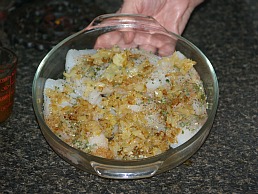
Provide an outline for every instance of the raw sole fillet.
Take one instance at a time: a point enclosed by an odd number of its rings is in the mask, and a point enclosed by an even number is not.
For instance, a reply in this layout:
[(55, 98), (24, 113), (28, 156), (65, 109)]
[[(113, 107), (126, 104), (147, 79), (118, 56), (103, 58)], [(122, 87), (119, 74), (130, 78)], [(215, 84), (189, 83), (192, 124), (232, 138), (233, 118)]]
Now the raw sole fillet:
[[(172, 59), (173, 57), (162, 58), (151, 53), (135, 49), (130, 50), (128, 53), (121, 51), (112, 56), (111, 61), (106, 61), (102, 58), (103, 64), (98, 66), (97, 69), (91, 70), (92, 66), (86, 65), (84, 68), (89, 75), (82, 76), (77, 73), (84, 71), (77, 68), (78, 64), (86, 63), (87, 57), (92, 56), (92, 63), (98, 63), (99, 57), (97, 50), (77, 50), (73, 49), (68, 51), (66, 58), (65, 69), (64, 75), (65, 79), (47, 79), (45, 84), (44, 93), (44, 117), (48, 119), (52, 117), (54, 110), (53, 105), (61, 110), (73, 107), (78, 104), (78, 99), (85, 101), (92, 107), (99, 110), (98, 114), (92, 114), (92, 127), (95, 131), (79, 132), (74, 133), (66, 129), (62, 131), (59, 127), (50, 127), (62, 140), (74, 147), (95, 155), (102, 157), (121, 159), (135, 159), (149, 157), (149, 154), (141, 154), (145, 151), (137, 150), (138, 154), (133, 153), (137, 145), (133, 143), (134, 148), (123, 147), (123, 150), (117, 144), (112, 142), (112, 150), (118, 153), (102, 154), (109, 149), (109, 140), (115, 141), (115, 138), (119, 139), (132, 135), (140, 139), (144, 139), (145, 132), (137, 130), (128, 132), (127, 126), (113, 124), (112, 131), (106, 134), (100, 128), (98, 121), (104, 119), (105, 115), (109, 116), (111, 120), (120, 115), (119, 110), (114, 108), (110, 108), (109, 113), (100, 113), (105, 107), (105, 104), (110, 103), (107, 98), (117, 93), (120, 94), (116, 97), (127, 96), (126, 91), (120, 88), (114, 89), (109, 83), (115, 82), (120, 79), (116, 74), (123, 73), (126, 71), (126, 75), (137, 78), (138, 72), (146, 61), (153, 66), (145, 65), (144, 70), (150, 72), (144, 83), (140, 81), (133, 83), (136, 91), (134, 95), (140, 95), (138, 91), (144, 88), (145, 94), (138, 98), (134, 96), (133, 103), (126, 104), (126, 108), (121, 105), (123, 110), (130, 111), (137, 116), (142, 112), (148, 113), (143, 119), (148, 127), (160, 134), (166, 133), (168, 122), (173, 126), (177, 126), (178, 130), (175, 136), (175, 141), (169, 144), (170, 147), (175, 148), (183, 144), (195, 135), (207, 119), (206, 106), (206, 102), (195, 97), (189, 111), (184, 107), (180, 108), (182, 103), (176, 101), (174, 107), (176, 111), (182, 111), (182, 115), (188, 115), (190, 111), (194, 116), (190, 115), (191, 120), (177, 118), (178, 115), (169, 120), (165, 123), (160, 119), (169, 116), (168, 113), (156, 111), (157, 105), (151, 101), (146, 104), (142, 102), (143, 97), (151, 99), (156, 98), (161, 107), (166, 107), (166, 102), (162, 103), (163, 97), (172, 86), (171, 80), (174, 85), (179, 84), (191, 83), (202, 96), (204, 93), (202, 83), (190, 60), (186, 59), (184, 55), (178, 51), (174, 53), (176, 60)], [(136, 58), (131, 61), (135, 64), (130, 68), (126, 68), (126, 61), (124, 56), (127, 54)], [(57, 102), (53, 94), (53, 90), (57, 96), (63, 93), (66, 97)], [(182, 95), (183, 92), (175, 89), (176, 94), (184, 97), (177, 97), (186, 101), (188, 97)], [(180, 67), (170, 63), (177, 63), (182, 60), (185, 60), (187, 65)], [(72, 124), (66, 120), (62, 120), (67, 128), (73, 128)], [(164, 152), (157, 149), (155, 149), (150, 156)], [(176, 80), (172, 80), (174, 75), (178, 76)], [(77, 135), (77, 140), (70, 138)], [(124, 151), (124, 155), (116, 154)], [(119, 137), (114, 136), (119, 132)], [(149, 68), (155, 68), (151, 72)], [(103, 79), (109, 81), (101, 82)], [(158, 67), (151, 67), (157, 65), (158, 63)], [(177, 124), (173, 120), (177, 120)], [(82, 119), (86, 117), (81, 116)], [(180, 72), (183, 72), (181, 76)]]

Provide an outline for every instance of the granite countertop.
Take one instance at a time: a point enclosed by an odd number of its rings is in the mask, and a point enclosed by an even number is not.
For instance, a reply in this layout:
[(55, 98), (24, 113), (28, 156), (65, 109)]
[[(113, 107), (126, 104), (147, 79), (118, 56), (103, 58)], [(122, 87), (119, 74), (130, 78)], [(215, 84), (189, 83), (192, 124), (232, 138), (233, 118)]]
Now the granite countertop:
[[(17, 87), (13, 114), (8, 121), (0, 126), (0, 193), (258, 193), (257, 167), (258, 107), (258, 0), (208, 0), (198, 7), (193, 14), (183, 35), (197, 46), (207, 55), (214, 67), (219, 81), (220, 95), (218, 110), (212, 129), (207, 139), (200, 149), (185, 163), (171, 170), (148, 179), (132, 180), (108, 180), (79, 170), (62, 160), (49, 146), (41, 133), (33, 112), (31, 91), (33, 78), (38, 65), (49, 49), (45, 48), (41, 49), (26, 46), (10, 39), (10, 30), (0, 27), (0, 39), (4, 46), (8, 47), (17, 53), (19, 60), (17, 76)], [(121, 1), (111, 0), (103, 2), (97, 0), (93, 2), (97, 5), (91, 17), (96, 13), (112, 13), (120, 6)], [(11, 13), (24, 9), (19, 0), (19, 4)], [(11, 16), (8, 16), (5, 25), (12, 26)], [(12, 35), (17, 36), (18, 32), (14, 31)]]

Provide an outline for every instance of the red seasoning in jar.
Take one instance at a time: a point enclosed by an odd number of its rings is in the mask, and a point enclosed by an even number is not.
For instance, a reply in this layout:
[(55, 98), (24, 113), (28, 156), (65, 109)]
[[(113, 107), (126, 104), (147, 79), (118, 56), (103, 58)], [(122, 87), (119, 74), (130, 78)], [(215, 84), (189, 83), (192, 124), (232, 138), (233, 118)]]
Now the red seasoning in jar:
[(2, 122), (6, 120), (11, 114), (14, 100), (15, 86), (16, 72), (17, 58), (14, 53), (4, 48), (0, 48), (0, 99), (0, 122)]
[(11, 114), (14, 100), (15, 86), (15, 78), (16, 70), (14, 70), (11, 74), (11, 76), (8, 76), (0, 79), (0, 117), (0, 122), (1, 122), (7, 119), (10, 115)]

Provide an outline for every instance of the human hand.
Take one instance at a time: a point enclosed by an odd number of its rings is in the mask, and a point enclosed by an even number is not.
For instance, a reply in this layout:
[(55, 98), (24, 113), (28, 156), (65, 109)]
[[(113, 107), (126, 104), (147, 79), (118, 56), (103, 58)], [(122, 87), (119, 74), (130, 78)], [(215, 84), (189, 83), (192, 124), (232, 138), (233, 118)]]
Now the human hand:
[[(164, 27), (169, 31), (173, 32), (180, 35), (183, 31), (187, 23), (192, 12), (196, 6), (200, 4), (204, 0), (124, 0), (124, 3), (117, 13), (136, 14), (140, 14), (148, 16), (151, 16), (155, 19)], [(149, 35), (140, 33), (130, 32), (121, 32), (115, 31), (102, 35), (97, 41), (95, 47), (98, 48), (104, 47), (106, 48), (112, 46), (116, 44), (123, 48), (130, 47), (138, 47), (149, 50), (153, 52), (157, 52), (161, 55), (166, 55), (171, 54), (172, 50), (174, 49), (172, 44), (175, 44), (175, 41), (173, 41), (167, 37), (158, 35)]]
[(164, 27), (169, 31), (173, 32), (177, 34), (181, 35), (187, 23), (192, 12), (196, 6), (200, 4), (204, 0), (124, 0), (122, 7), (118, 10), (117, 14), (118, 13), (141, 14), (149, 16), (151, 16), (155, 19)]

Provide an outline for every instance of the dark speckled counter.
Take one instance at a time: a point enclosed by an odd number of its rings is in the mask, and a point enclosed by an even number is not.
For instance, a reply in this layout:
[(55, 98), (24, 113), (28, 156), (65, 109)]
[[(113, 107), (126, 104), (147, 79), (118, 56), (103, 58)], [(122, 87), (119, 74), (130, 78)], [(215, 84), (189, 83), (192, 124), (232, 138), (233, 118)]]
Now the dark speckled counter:
[[(45, 49), (40, 51), (33, 48), (27, 48), (22, 45), (11, 43), (8, 39), (7, 33), (0, 29), (0, 39), (6, 47), (13, 49), (19, 57), (19, 64), (17, 78), (17, 89), (13, 113), (10, 119), (0, 126), (0, 193), (258, 193), (257, 165), (258, 135), (258, 24), (258, 0), (208, 0), (196, 9), (189, 22), (183, 36), (195, 44), (208, 56), (216, 71), (219, 82), (220, 92), (219, 106), (213, 127), (207, 139), (201, 148), (185, 163), (171, 170), (148, 179), (134, 180), (108, 180), (79, 170), (70, 165), (57, 156), (46, 142), (37, 124), (32, 107), (31, 91), (34, 74), (39, 63), (49, 50)], [(119, 5), (121, 1), (108, 1), (96, 1), (105, 12), (114, 12)]]

